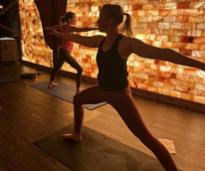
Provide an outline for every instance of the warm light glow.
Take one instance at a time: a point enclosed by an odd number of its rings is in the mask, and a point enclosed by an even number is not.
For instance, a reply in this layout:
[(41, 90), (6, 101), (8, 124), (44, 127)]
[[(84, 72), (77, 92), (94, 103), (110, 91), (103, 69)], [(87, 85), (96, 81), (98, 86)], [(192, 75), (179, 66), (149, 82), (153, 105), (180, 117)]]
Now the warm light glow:
[(35, 5), (34, 0), (20, 0), (19, 2), (20, 16), (21, 25), (22, 37), (22, 44), (23, 60), (32, 62), (37, 64), (51, 67), (52, 65), (51, 56), (52, 58), (52, 50), (46, 45), (43, 34), (42, 27), (42, 26), (37, 8)]
[[(128, 0), (124, 1), (120, 0), (73, 0), (68, 1), (67, 9), (77, 13), (78, 25), (87, 26), (93, 25), (96, 21), (99, 13), (98, 9), (102, 4), (111, 2), (120, 4), (132, 17), (133, 21), (133, 25), (134, 37), (135, 37), (151, 45), (166, 48), (171, 48), (183, 54), (195, 59), (205, 62), (205, 5), (204, 1), (198, 0), (193, 1), (163, 0), (158, 1), (148, 0)], [(129, 78), (130, 84), (133, 87), (180, 98), (205, 104), (205, 74), (203, 71), (188, 67), (178, 65), (163, 61), (145, 59), (132, 54), (128, 61)], [(20, 0), (20, 11), (23, 37), (22, 41), (23, 55), (23, 59), (29, 61), (39, 64), (49, 66), (52, 64), (51, 51), (45, 44), (38, 12), (32, 0)], [(97, 74), (97, 68), (95, 60), (96, 49), (86, 48), (76, 44), (72, 55), (73, 55), (83, 67), (84, 73), (82, 74), (95, 78)], [(66, 64), (63, 68), (68, 71), (74, 72), (74, 70)], [(97, 32), (91, 32), (87, 35), (97, 34)]]

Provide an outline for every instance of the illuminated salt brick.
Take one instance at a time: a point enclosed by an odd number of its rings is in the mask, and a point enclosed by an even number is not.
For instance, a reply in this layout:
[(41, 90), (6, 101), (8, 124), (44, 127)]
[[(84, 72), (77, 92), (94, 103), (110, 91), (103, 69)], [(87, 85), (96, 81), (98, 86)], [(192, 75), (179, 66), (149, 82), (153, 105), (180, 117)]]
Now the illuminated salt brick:
[(172, 46), (173, 48), (184, 49), (186, 45), (186, 43), (176, 42), (172, 44), (174, 45)]
[(150, 68), (152, 71), (156, 71), (157, 70), (157, 66), (154, 64), (150, 64)]
[[(184, 74), (191, 75), (195, 75), (197, 71), (197, 69), (193, 67), (183, 66), (183, 70)], [(191, 57), (190, 56), (190, 58), (191, 58)]]
[(188, 93), (190, 88), (188, 84), (186, 84), (182, 83), (184, 84), (179, 84), (175, 86), (175, 90), (179, 91), (180, 92)]
[(184, 14), (184, 10), (182, 9), (173, 9), (172, 11), (171, 9), (169, 15), (172, 16), (180, 16)]
[(152, 34), (146, 34), (144, 38), (144, 39), (155, 40), (156, 35)]
[(169, 2), (171, 3), (165, 3), (164, 9), (167, 9), (172, 10), (177, 8), (177, 3), (173, 2)]
[(205, 51), (193, 50), (191, 55), (194, 57), (201, 58), (201, 57), (205, 57)]
[(173, 29), (173, 34), (176, 36), (187, 36), (187, 30), (182, 30), (184, 29), (178, 30)]
[(176, 22), (176, 16), (167, 16), (163, 18), (163, 22)]
[(162, 88), (158, 88), (158, 92), (161, 94), (168, 95), (170, 94), (169, 87), (164, 87)]
[(196, 37), (193, 39), (193, 43), (198, 44), (205, 44), (205, 37)]
[(150, 40), (147, 39), (143, 41), (147, 44), (152, 45), (152, 42), (154, 41)]
[(157, 69), (154, 70), (149, 70), (149, 72), (147, 72), (149, 78), (149, 82), (151, 80), (157, 80), (155, 79), (159, 77), (159, 73)]
[(135, 38), (142, 40), (146, 39), (145, 38), (145, 35), (143, 34), (137, 34), (136, 33)]
[(154, 4), (154, 9), (162, 10), (165, 9), (164, 6), (164, 5), (165, 4), (161, 3), (158, 2)]
[(168, 36), (166, 35), (157, 35), (156, 38), (156, 40), (166, 42), (168, 41)]
[(147, 80), (149, 78), (148, 74), (142, 73), (136, 73), (135, 76), (135, 78), (139, 78), (145, 80)]
[(174, 97), (181, 98), (182, 94), (181, 96), (181, 93), (175, 90), (170, 90), (169, 95)]
[(159, 68), (161, 72), (166, 72), (171, 71), (172, 67), (170, 66), (163, 65), (159, 66)]
[(153, 9), (153, 5), (148, 3), (149, 4), (146, 4), (142, 5), (142, 10), (146, 10), (144, 11), (148, 10), (152, 10)]
[(188, 21), (186, 22), (191, 23), (200, 23), (204, 22), (204, 20), (203, 16), (189, 16), (188, 19)]
[(199, 50), (204, 51), (205, 51), (205, 45), (199, 45)]
[(158, 25), (159, 29), (170, 29), (170, 23), (166, 22), (160, 22)]
[[(168, 79), (172, 76), (172, 73), (170, 72), (161, 72), (159, 73), (160, 79), (165, 79), (165, 78)], [(164, 81), (165, 80), (163, 80), (163, 81)]]
[(138, 16), (143, 17), (145, 16), (145, 11), (141, 10), (138, 10), (137, 12)]
[(158, 81), (154, 81), (153, 84), (153, 86), (159, 88), (160, 87), (164, 87), (164, 84), (163, 83)]
[(192, 16), (198, 16), (203, 14), (203, 12), (196, 9), (184, 9), (182, 10), (183, 14), (182, 12), (183, 15)]
[(129, 13), (134, 9), (132, 7), (134, 6), (131, 5), (124, 5), (124, 6), (123, 10), (128, 13)]
[(204, 23), (200, 23), (196, 25), (196, 29), (199, 30), (204, 30), (205, 28), (205, 24)]
[[(135, 0), (131, 1), (139, 4), (148, 4), (149, 2), (149, 0)], [(126, 0), (126, 1), (127, 1), (128, 0)]]
[(142, 8), (142, 4), (141, 4), (136, 3), (132, 5), (132, 10), (135, 11), (143, 9)]
[(170, 82), (170, 84), (174, 86), (179, 85), (183, 82), (181, 80), (173, 79), (171, 77)]
[(162, 48), (172, 48), (173, 44), (172, 42), (162, 42)]
[(177, 9), (186, 9), (190, 7), (190, 1), (185, 1), (181, 2), (177, 2)]
[(185, 16), (183, 15), (179, 16), (180, 15), (177, 16), (176, 17), (176, 22), (181, 22), (186, 23), (190, 22), (187, 20), (189, 20), (189, 16)]
[(205, 91), (201, 91), (201, 92), (196, 95), (198, 95), (204, 97), (205, 97)]
[(181, 93), (181, 97), (182, 99), (191, 100), (193, 96), (188, 93)]
[(98, 12), (99, 11), (99, 7), (97, 6), (93, 6), (95, 5), (91, 6), (91, 11), (94, 12)]
[(173, 29), (184, 29), (184, 24), (182, 23), (170, 23), (170, 28)]
[(153, 92), (158, 92), (158, 88), (156, 87), (151, 87), (150, 85), (145, 87), (147, 88), (145, 90)]
[(204, 91), (205, 89), (205, 85), (203, 84), (197, 84), (196, 82), (195, 89), (197, 90)]
[(157, 47), (161, 47), (161, 41), (153, 41), (152, 44), (153, 46)]
[(205, 104), (205, 97), (199, 96), (193, 96), (193, 101), (200, 103)]
[(199, 45), (197, 44), (191, 43), (186, 43), (184, 48), (183, 46), (184, 49), (193, 50), (198, 50), (199, 49)]
[(191, 5), (189, 5), (193, 8), (198, 9), (204, 8), (204, 1), (203, 0), (201, 1), (191, 1)]
[[(202, 79), (201, 84), (202, 83), (205, 84), (205, 80), (203, 80), (203, 79), (205, 76), (205, 71), (201, 70), (197, 70), (196, 72), (196, 76)], [(199, 83), (199, 82), (198, 81), (198, 83)]]
[(135, 87), (134, 80), (133, 82), (132, 78), (128, 78), (129, 82), (129, 86), (133, 88)]
[(165, 10), (164, 8), (161, 10), (159, 10), (159, 16), (164, 16), (162, 17), (166, 16), (169, 16), (171, 12), (169, 11), (171, 10)]
[(179, 42), (181, 42), (182, 37), (180, 36), (169, 36), (169, 40), (168, 38), (169, 41), (174, 43)]

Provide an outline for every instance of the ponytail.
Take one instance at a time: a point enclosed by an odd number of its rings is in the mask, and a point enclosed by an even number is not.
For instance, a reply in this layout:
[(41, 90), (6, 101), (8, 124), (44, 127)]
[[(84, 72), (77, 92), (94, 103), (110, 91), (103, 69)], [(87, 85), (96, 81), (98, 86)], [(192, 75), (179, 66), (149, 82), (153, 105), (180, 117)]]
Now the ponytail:
[(128, 36), (132, 36), (133, 32), (132, 33), (131, 22), (131, 17), (128, 13), (124, 13), (122, 14), (126, 16), (126, 18), (121, 28), (122, 31), (126, 31)]

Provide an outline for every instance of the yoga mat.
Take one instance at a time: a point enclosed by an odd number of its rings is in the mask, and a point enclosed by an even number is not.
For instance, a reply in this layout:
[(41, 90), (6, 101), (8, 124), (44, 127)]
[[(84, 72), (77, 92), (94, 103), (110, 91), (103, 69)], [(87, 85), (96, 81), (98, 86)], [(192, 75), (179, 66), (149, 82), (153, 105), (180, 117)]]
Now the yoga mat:
[(158, 160), (146, 154), (128, 146), (121, 143), (113, 139), (91, 129), (87, 127), (83, 127), (83, 142), (74, 142), (62, 139), (61, 135), (67, 132), (71, 132), (72, 128), (73, 127), (69, 126), (58, 131), (53, 134), (34, 143), (36, 145), (44, 151), (73, 170), (76, 171), (138, 171), (164, 171)]
[[(70, 102), (73, 102), (73, 97), (75, 94), (75, 87), (73, 87), (69, 85), (64, 83), (60, 83), (59, 86), (51, 88), (48, 88), (48, 82), (40, 82), (42, 83), (33, 84), (32, 87), (45, 92), (49, 94), (62, 99)], [(101, 102), (103, 103), (91, 104), (86, 104), (82, 106), (86, 108), (89, 110), (93, 110), (97, 108), (106, 104), (106, 102)]]
[(13, 82), (15, 81), (15, 79), (10, 77), (0, 76), (0, 84), (3, 84)]

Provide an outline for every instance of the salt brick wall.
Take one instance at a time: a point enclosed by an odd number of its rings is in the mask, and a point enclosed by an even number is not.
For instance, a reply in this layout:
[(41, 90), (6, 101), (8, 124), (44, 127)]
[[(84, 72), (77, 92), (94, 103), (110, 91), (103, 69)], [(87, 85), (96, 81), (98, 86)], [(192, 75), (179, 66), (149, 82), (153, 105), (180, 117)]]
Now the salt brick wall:
[[(123, 6), (124, 10), (132, 16), (133, 22), (132, 24), (135, 37), (149, 44), (154, 46), (173, 49), (183, 54), (200, 61), (205, 62), (205, 1), (201, 0), (116, 0), (112, 0), (108, 1), (102, 0), (69, 0), (68, 3), (67, 9), (76, 12), (79, 25), (88, 26), (92, 25), (97, 19), (99, 6), (105, 3), (117, 3)], [(131, 55), (128, 61), (129, 80), (132, 87), (180, 98), (205, 104), (205, 74), (203, 71), (188, 67), (178, 65), (164, 61), (144, 59), (135, 55)], [(20, 5), (22, 28), (23, 38), (22, 42), (23, 44), (24, 60), (30, 61), (42, 65), (51, 66), (51, 51), (45, 44), (43, 37), (41, 25), (36, 7), (32, 0), (20, 0)], [(73, 54), (83, 67), (84, 71), (84, 75), (96, 78), (97, 73), (96, 60), (95, 62), (96, 49), (91, 49), (83, 47), (79, 45), (75, 45)], [(63, 69), (73, 72), (75, 72), (72, 68), (67, 65), (64, 65)], [(91, 32), (86, 35), (99, 34), (96, 32)]]

